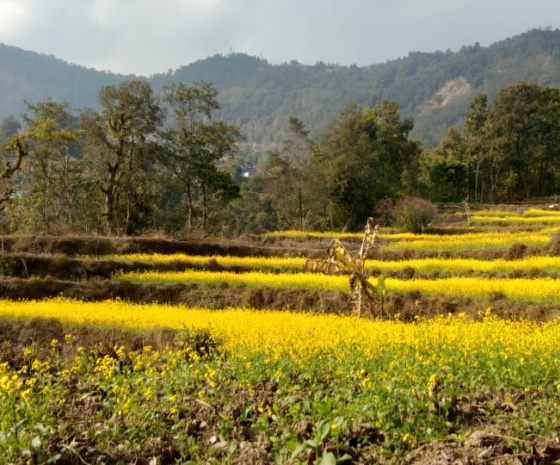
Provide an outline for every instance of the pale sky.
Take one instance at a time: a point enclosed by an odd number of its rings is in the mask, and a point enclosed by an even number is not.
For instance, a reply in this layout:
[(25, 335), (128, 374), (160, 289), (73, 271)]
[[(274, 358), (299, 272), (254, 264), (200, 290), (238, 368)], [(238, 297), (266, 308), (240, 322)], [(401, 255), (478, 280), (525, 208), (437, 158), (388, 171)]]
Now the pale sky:
[(0, 0), (0, 43), (54, 56), (71, 63), (108, 71), (147, 76), (172, 70), (216, 54), (243, 53), (263, 58), (274, 65), (295, 60), (303, 64), (312, 65), (320, 61), (331, 64), (367, 66), (407, 56), (410, 51), (458, 50), (462, 45), (473, 45), (476, 41), (485, 46), (535, 28), (560, 28), (560, 0)]

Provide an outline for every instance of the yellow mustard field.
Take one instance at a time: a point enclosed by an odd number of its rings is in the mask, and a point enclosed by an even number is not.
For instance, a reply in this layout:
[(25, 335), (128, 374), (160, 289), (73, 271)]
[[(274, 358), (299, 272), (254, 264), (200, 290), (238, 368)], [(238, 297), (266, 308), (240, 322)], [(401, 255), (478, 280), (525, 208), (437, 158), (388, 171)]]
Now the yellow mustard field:
[(470, 219), (473, 224), (478, 222), (483, 223), (508, 223), (529, 224), (552, 223), (560, 223), (560, 216), (556, 215), (540, 216), (500, 216), (482, 215), (476, 214), (472, 215)]
[(224, 282), (230, 284), (243, 284), (257, 286), (268, 286), (276, 288), (298, 288), (332, 290), (346, 290), (348, 286), (348, 276), (333, 276), (315, 273), (271, 273), (256, 271), (250, 271), (242, 273), (188, 270), (180, 272), (131, 272), (119, 274), (117, 279), (125, 279), (133, 282), (156, 283), (194, 283), (203, 284)]
[[(482, 260), (471, 258), (425, 258), (402, 260), (382, 260), (370, 259), (365, 262), (366, 269), (376, 269), (384, 273), (401, 271), (408, 267), (414, 268), (418, 273), (441, 272), (453, 273), (466, 272), (512, 272), (518, 270), (538, 270), (550, 272), (560, 271), (560, 257), (554, 256), (529, 256), (522, 259), (514, 260), (499, 259), (489, 260)], [(207, 265), (210, 261), (214, 261), (223, 266), (263, 269), (302, 269), (305, 261), (303, 257), (247, 257), (225, 256), (198, 256), (183, 254), (137, 254), (110, 255), (95, 257), (100, 260), (116, 260), (128, 262), (164, 263), (175, 262), (184, 262), (191, 265)]]
[(401, 260), (370, 260), (365, 264), (369, 268), (375, 268), (384, 273), (402, 271), (405, 267), (410, 267), (421, 273), (438, 272), (456, 273), (465, 272), (510, 272), (523, 270), (525, 272), (532, 270), (537, 270), (549, 272), (555, 272), (560, 271), (560, 257), (554, 256), (529, 256), (522, 259), (512, 260), (501, 259), (487, 260), (482, 260), (470, 258), (428, 258)]
[[(521, 224), (555, 224), (560, 222), (560, 211), (548, 209), (530, 208), (523, 211), (486, 210), (478, 210), (470, 215), (470, 224), (485, 223), (498, 223)], [(456, 212), (454, 216), (467, 219), (465, 212)]]
[(406, 346), (417, 352), (418, 357), (439, 357), (437, 347), (454, 348), (458, 354), (465, 354), (484, 347), (502, 354), (514, 353), (520, 356), (535, 352), (542, 353), (557, 352), (560, 338), (560, 321), (539, 323), (530, 321), (508, 321), (494, 317), (489, 309), (476, 320), (460, 314), (456, 316), (442, 316), (430, 319), (419, 318), (412, 324), (394, 320), (371, 320), (331, 315), (315, 315), (298, 312), (258, 311), (246, 309), (213, 310), (158, 304), (137, 304), (114, 300), (99, 302), (85, 302), (61, 298), (40, 301), (16, 301), (0, 300), (0, 316), (14, 318), (50, 317), (66, 322), (94, 325), (115, 326), (137, 329), (167, 327), (179, 330), (207, 329), (231, 350), (242, 348), (272, 354), (291, 354), (298, 357), (312, 353), (344, 353), (348, 350), (358, 350), (373, 357), (388, 347)]
[[(406, 292), (415, 291), (428, 294), (439, 294), (460, 296), (483, 297), (500, 293), (509, 298), (519, 299), (528, 301), (548, 303), (560, 303), (560, 281), (552, 278), (508, 278), (500, 279), (477, 277), (450, 277), (439, 279), (417, 279), (405, 280), (394, 278), (386, 278), (384, 284), (386, 291)], [(233, 285), (245, 284), (256, 286), (267, 286), (275, 288), (297, 288), (348, 291), (349, 287), (349, 277), (345, 275), (327, 275), (315, 273), (270, 273), (253, 271), (244, 273), (200, 271), (189, 270), (182, 272), (132, 272), (122, 274), (118, 277), (132, 282), (153, 283), (196, 283), (200, 284), (217, 283), (225, 283)], [(376, 287), (377, 278), (370, 278), (370, 282)]]
[(97, 260), (114, 260), (128, 262), (170, 263), (171, 262), (187, 262), (194, 265), (207, 265), (209, 261), (214, 260), (222, 265), (229, 266), (236, 266), (250, 268), (260, 268), (264, 267), (271, 268), (302, 268), (306, 258), (298, 257), (255, 257), (249, 256), (245, 257), (237, 256), (209, 256), (189, 255), (181, 253), (169, 254), (162, 254), (156, 253), (152, 254), (142, 253), (136, 253), (134, 254), (128, 254), (108, 255), (88, 257)]
[[(530, 247), (541, 247), (547, 244), (552, 234), (558, 230), (557, 226), (547, 226), (535, 231), (507, 231), (477, 232), (445, 235), (439, 234), (419, 234), (396, 232), (391, 229), (381, 229), (377, 235), (376, 244), (386, 250), (399, 250), (406, 249), (422, 251), (449, 251), (481, 249), (498, 249), (506, 248), (518, 243), (522, 243)], [(359, 240), (363, 237), (363, 233), (348, 233), (326, 232), (316, 233), (297, 231), (283, 231), (269, 234), (273, 236), (300, 237), (311, 237), (349, 239)], [(540, 221), (544, 225), (548, 222), (536, 217), (528, 217), (529, 221), (534, 221), (537, 225)], [(554, 216), (554, 221), (560, 221), (560, 216)], [(483, 216), (484, 220), (488, 217)]]
[[(38, 301), (0, 301), (0, 318), (50, 317), (71, 323), (138, 329), (167, 327), (185, 331), (183, 335), (202, 331), (217, 343), (215, 351), (205, 352), (188, 341), (159, 350), (147, 345), (133, 350), (117, 343), (109, 351), (79, 346), (67, 356), (61, 356), (75, 340), (73, 334), (46, 343), (39, 357), (40, 346), (25, 347), (17, 359), (20, 364), (0, 363), (0, 452), (14, 463), (34, 449), (40, 463), (55, 463), (70, 446), (77, 447), (85, 458), (91, 449), (116, 451), (131, 438), (138, 438), (138, 444), (150, 446), (148, 458), (163, 462), (170, 443), (194, 463), (227, 463), (228, 457), (212, 445), (217, 442), (247, 444), (246, 428), (272, 440), (257, 463), (308, 463), (309, 457), (320, 459), (313, 436), (355, 454), (368, 450), (368, 463), (377, 463), (377, 455), (400, 458), (419, 445), (456, 436), (458, 442), (472, 407), (484, 425), (506, 424), (509, 439), (525, 444), (527, 431), (541, 436), (557, 430), (560, 399), (560, 322), (505, 321), (486, 310), (473, 319), (462, 314), (408, 322), (286, 312), (233, 309), (219, 311), (158, 304), (135, 304), (114, 300), (87, 302), (58, 298)], [(352, 435), (374, 438), (363, 444), (347, 442)], [(138, 449), (132, 448), (125, 463), (134, 463)], [(239, 446), (240, 464), (247, 452)], [(163, 450), (153, 438), (166, 442)], [(334, 455), (322, 463), (336, 463)], [(302, 424), (309, 433), (299, 433)], [(48, 442), (57, 448), (41, 447)]]
[(545, 228), (539, 231), (493, 232), (445, 235), (429, 234), (414, 235), (410, 233), (390, 234), (383, 234), (379, 237), (387, 241), (382, 243), (383, 248), (387, 250), (400, 250), (406, 248), (411, 250), (434, 251), (448, 251), (482, 249), (505, 248), (517, 243), (521, 243), (531, 247), (541, 247), (548, 243), (550, 237), (558, 228)]
[(536, 208), (528, 208), (522, 211), (493, 210), (482, 210), (476, 211), (476, 215), (484, 216), (519, 217), (560, 217), (560, 211), (548, 209)]

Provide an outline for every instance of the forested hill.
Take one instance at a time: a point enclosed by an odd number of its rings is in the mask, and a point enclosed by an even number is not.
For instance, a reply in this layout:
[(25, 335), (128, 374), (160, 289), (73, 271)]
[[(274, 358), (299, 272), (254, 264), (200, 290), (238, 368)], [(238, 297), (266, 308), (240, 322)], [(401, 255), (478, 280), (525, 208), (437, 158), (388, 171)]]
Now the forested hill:
[(24, 100), (33, 103), (51, 98), (58, 101), (66, 100), (70, 103), (72, 108), (96, 107), (99, 90), (103, 85), (113, 84), (134, 78), (134, 76), (123, 76), (67, 63), (52, 56), (22, 50), (18, 48), (0, 44), (0, 119), (10, 115), (19, 117), (24, 110)]
[[(459, 51), (439, 51), (431, 53), (411, 52), (407, 57), (366, 67), (333, 65), (320, 62), (310, 67), (294, 62), (274, 66), (265, 60), (241, 54), (217, 55), (164, 74), (157, 74), (148, 78), (156, 90), (174, 82), (194, 83), (201, 80), (213, 83), (220, 92), (222, 107), (221, 116), (227, 121), (240, 127), (248, 143), (266, 150), (284, 139), (289, 115), (297, 117), (317, 136), (330, 120), (336, 116), (350, 100), (362, 105), (372, 105), (379, 99), (397, 100), (403, 115), (413, 117), (415, 122), (415, 135), (429, 144), (435, 144), (450, 126), (459, 125), (468, 105), (476, 93), (485, 92), (492, 98), (498, 90), (518, 81), (531, 81), (541, 85), (560, 86), (560, 30), (530, 30), (484, 48), (477, 44), (462, 47)], [(10, 115), (20, 116), (24, 108), (23, 101), (35, 102), (49, 97), (68, 100), (73, 108), (96, 107), (99, 88), (103, 85), (116, 83), (135, 77), (112, 74), (69, 64), (55, 58), (0, 45), (0, 118)]]

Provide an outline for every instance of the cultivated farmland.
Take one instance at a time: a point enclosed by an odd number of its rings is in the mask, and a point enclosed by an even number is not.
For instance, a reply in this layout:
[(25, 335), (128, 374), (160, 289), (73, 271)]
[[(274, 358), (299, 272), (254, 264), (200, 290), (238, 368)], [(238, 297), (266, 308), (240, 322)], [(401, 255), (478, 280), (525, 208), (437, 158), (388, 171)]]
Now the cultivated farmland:
[(482, 210), (471, 217), (469, 226), (459, 214), (450, 215), (436, 230), (417, 236), (382, 228), (364, 266), (375, 295), (363, 318), (351, 317), (350, 275), (304, 272), (306, 259), (322, 259), (333, 238), (339, 237), (354, 257), (361, 244), (362, 234), (280, 232), (236, 241), (169, 240), (156, 238), (48, 237), (3, 237), (0, 265), (0, 453), (7, 463), (111, 463), (136, 464), (207, 463), (314, 463), (552, 463), (560, 457), (557, 449), (560, 399), (559, 240), (560, 216), (553, 212), (530, 208), (521, 211)]

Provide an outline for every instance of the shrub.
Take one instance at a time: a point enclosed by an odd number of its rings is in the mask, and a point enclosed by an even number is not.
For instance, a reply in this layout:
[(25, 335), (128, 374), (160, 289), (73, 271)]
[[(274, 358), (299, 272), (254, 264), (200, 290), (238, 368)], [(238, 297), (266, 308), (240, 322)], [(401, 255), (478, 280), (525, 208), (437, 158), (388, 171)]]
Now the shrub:
[(396, 224), (398, 228), (405, 232), (410, 232), (416, 234), (420, 234), (433, 220), (437, 214), (437, 209), (435, 205), (427, 200), (415, 197), (406, 197), (397, 204), (395, 211)]

